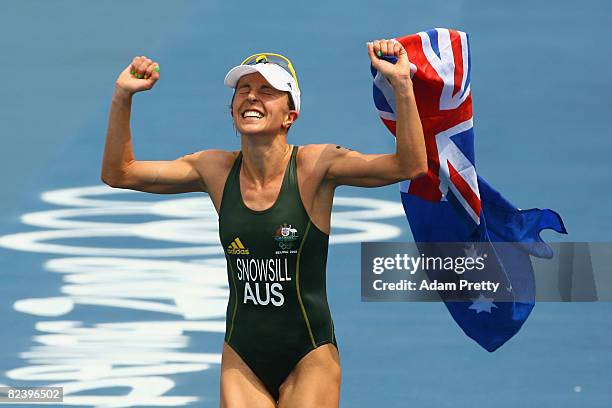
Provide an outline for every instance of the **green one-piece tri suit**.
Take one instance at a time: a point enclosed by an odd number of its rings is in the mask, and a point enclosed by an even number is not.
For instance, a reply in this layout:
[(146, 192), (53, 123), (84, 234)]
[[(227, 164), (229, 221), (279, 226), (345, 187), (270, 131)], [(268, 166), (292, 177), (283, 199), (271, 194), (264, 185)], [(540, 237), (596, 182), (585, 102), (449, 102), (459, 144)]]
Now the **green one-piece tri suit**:
[(225, 251), (230, 292), (227, 310), (225, 340), (261, 380), (272, 396), (277, 400), (279, 387), (301, 358), (320, 345), (331, 343), (337, 347), (332, 320), (327, 301), (326, 290), (326, 265), (329, 236), (317, 228), (310, 219), (303, 205), (298, 188), (296, 159), (298, 146), (293, 146), (291, 157), (286, 169), (279, 194), (274, 204), (266, 210), (258, 211), (247, 208), (242, 199), (239, 176), (242, 160), (242, 151), (237, 157), (226, 181), (219, 216), (220, 239)]

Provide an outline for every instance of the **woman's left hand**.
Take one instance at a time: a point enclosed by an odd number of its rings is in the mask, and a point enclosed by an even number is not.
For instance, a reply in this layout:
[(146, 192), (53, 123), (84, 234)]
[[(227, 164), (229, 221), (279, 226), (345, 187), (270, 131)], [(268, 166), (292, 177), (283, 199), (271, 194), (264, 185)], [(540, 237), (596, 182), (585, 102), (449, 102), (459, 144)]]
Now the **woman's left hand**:
[[(373, 67), (384, 75), (389, 81), (394, 88), (397, 85), (411, 85), (412, 83), (410, 76), (410, 62), (406, 51), (401, 43), (394, 39), (388, 40), (382, 39), (367, 43), (369, 55)], [(386, 56), (393, 56), (397, 58), (397, 62), (394, 64), (383, 59)]]

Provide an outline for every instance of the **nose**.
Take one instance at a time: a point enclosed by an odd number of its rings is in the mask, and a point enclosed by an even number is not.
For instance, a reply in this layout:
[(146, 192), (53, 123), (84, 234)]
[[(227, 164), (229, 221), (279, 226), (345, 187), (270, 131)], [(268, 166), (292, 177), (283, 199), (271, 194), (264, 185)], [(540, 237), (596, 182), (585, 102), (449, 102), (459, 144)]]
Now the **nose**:
[(257, 96), (254, 90), (252, 89), (251, 89), (248, 94), (247, 97), (248, 100), (252, 102), (253, 102), (257, 100)]

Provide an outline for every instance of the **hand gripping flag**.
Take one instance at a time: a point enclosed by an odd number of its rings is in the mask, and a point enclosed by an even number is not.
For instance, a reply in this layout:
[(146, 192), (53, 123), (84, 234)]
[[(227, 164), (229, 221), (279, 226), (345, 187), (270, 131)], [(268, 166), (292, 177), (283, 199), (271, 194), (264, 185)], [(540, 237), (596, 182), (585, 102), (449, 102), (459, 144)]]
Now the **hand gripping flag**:
[[(477, 243), (480, 249), (495, 254), (488, 262), (493, 265), (488, 271), (505, 285), (503, 299), (476, 293), (466, 302), (452, 301), (439, 292), (453, 318), (465, 333), (488, 351), (494, 351), (516, 334), (529, 315), (535, 303), (535, 281), (530, 256), (552, 258), (552, 249), (542, 241), (539, 234), (542, 229), (552, 229), (560, 233), (567, 233), (560, 216), (550, 209), (519, 210), (476, 173), (474, 151), (474, 138), (470, 81), (470, 53), (467, 33), (439, 28), (428, 31), (397, 38), (407, 51), (410, 62), (414, 93), (424, 133), (428, 160), (428, 172), (424, 177), (400, 183), (401, 198), (415, 241), (422, 243), (456, 242)], [(395, 136), (395, 99), (393, 90), (386, 78), (372, 67), (374, 103), (384, 124)], [(395, 63), (395, 58), (387, 57), (389, 61)]]

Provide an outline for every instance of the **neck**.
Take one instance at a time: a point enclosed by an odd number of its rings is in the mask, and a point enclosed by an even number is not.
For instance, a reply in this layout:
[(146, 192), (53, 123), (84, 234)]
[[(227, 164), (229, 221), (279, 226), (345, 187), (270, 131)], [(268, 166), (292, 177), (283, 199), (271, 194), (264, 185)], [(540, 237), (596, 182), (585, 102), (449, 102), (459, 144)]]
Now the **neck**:
[(291, 151), (291, 146), (287, 145), (286, 135), (281, 135), (270, 137), (262, 135), (254, 135), (244, 136), (241, 137), (241, 148), (243, 156), (243, 175), (257, 185), (262, 185), (285, 172), (286, 164)]

